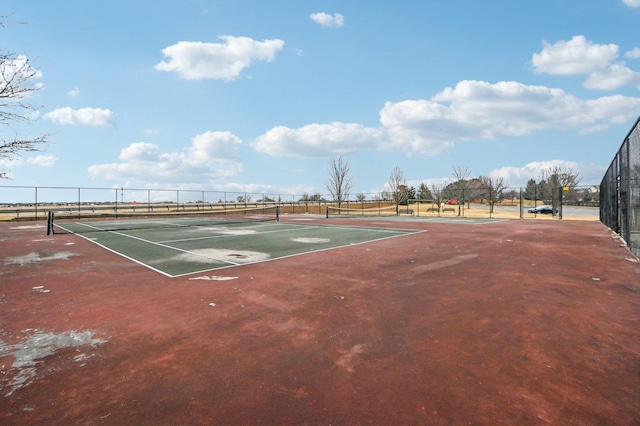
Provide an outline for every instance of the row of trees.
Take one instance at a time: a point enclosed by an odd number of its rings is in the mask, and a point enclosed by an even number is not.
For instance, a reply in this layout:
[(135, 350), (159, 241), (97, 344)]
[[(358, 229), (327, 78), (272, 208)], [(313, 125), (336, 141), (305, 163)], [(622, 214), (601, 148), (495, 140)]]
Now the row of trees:
[(554, 197), (553, 191), (559, 188), (569, 188), (569, 193), (565, 196), (572, 198), (577, 194), (575, 187), (579, 185), (581, 178), (578, 174), (569, 169), (563, 169), (556, 167), (554, 168), (542, 170), (539, 181), (532, 179), (529, 180), (524, 191), (524, 197), (527, 199), (535, 199), (552, 200)]
[[(431, 201), (439, 205), (444, 202), (454, 202), (458, 204), (474, 201), (481, 201), (489, 204), (492, 211), (494, 204), (502, 201), (519, 197), (519, 192), (509, 188), (510, 184), (506, 179), (500, 177), (496, 178), (483, 176), (471, 179), (471, 169), (464, 167), (456, 166), (452, 167), (452, 180), (448, 182), (433, 183), (429, 186), (423, 182), (417, 188), (408, 186), (402, 169), (397, 166), (391, 170), (386, 190), (380, 195), (383, 200), (393, 201), (397, 205), (403, 205), (413, 199)], [(590, 196), (589, 191), (580, 191), (576, 189), (582, 179), (576, 171), (569, 168), (551, 167), (541, 171), (538, 181), (530, 178), (524, 191), (524, 198), (551, 203), (558, 194), (559, 188), (564, 188), (564, 198), (576, 201), (581, 197), (586, 198)], [(341, 157), (329, 159), (329, 178), (325, 185), (333, 200), (339, 206), (349, 199), (353, 185), (350, 175), (350, 167), (347, 161)], [(366, 198), (364, 194), (356, 194), (356, 201), (362, 201)]]

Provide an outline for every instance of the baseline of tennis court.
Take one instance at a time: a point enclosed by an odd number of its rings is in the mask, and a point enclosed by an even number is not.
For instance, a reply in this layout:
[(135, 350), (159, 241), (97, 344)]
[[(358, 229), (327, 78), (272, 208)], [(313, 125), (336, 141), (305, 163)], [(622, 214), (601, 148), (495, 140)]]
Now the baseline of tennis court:
[(101, 222), (65, 222), (55, 224), (59, 230), (77, 234), (107, 249), (169, 277), (174, 277), (271, 260), (308, 253), (413, 234), (426, 231), (416, 230), (342, 226), (325, 226), (271, 221), (261, 222), (215, 223), (191, 226), (179, 219), (166, 219), (152, 220), (145, 224), (138, 222), (128, 230), (126, 221)]

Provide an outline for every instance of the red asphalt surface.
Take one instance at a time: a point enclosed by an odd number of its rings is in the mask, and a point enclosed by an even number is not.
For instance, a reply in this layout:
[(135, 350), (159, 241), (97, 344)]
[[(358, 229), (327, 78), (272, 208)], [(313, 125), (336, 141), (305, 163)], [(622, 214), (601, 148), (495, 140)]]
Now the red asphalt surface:
[[(543, 424), (567, 425), (640, 424), (640, 263), (613, 233), (594, 221), (510, 220), (475, 225), (449, 224), (417, 220), (404, 222), (373, 222), (377, 225), (428, 230), (424, 233), (177, 278), (165, 277), (74, 235), (44, 236), (44, 229), (15, 229), (32, 223), (0, 223), (0, 424), (247, 424), (374, 425)], [(335, 225), (339, 219), (317, 220)], [(211, 276), (234, 278), (222, 282)], [(364, 223), (349, 218), (344, 224)]]

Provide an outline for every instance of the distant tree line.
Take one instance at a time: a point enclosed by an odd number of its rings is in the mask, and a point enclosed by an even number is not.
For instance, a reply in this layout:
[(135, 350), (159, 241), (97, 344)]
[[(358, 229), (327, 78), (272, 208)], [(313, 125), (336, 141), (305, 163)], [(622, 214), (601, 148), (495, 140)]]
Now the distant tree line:
[(569, 202), (582, 202), (597, 201), (599, 197), (598, 193), (592, 191), (587, 188), (581, 189), (577, 188), (582, 178), (578, 173), (569, 168), (552, 167), (542, 170), (538, 180), (532, 179), (528, 181), (523, 193), (523, 197), (528, 200), (541, 200), (548, 203), (552, 203), (554, 199), (558, 199), (562, 190), (562, 198)]
[[(411, 200), (424, 200), (440, 205), (447, 202), (462, 207), (465, 203), (480, 202), (488, 204), (493, 212), (494, 205), (505, 200), (514, 200), (520, 197), (520, 191), (510, 188), (510, 184), (505, 178), (482, 176), (471, 178), (471, 169), (455, 165), (452, 169), (452, 181), (428, 185), (422, 182), (417, 188), (407, 185), (403, 171), (399, 166), (395, 166), (391, 172), (385, 190), (374, 196), (373, 200), (391, 201), (398, 206), (405, 205)], [(563, 200), (574, 203), (598, 201), (599, 194), (590, 188), (577, 188), (582, 178), (577, 172), (570, 168), (551, 167), (541, 170), (538, 180), (530, 179), (522, 193), (525, 200), (539, 200), (549, 204), (562, 193)], [(351, 189), (353, 185), (349, 175), (350, 169), (347, 159), (340, 157), (330, 159), (329, 177), (326, 187), (335, 203), (341, 204), (349, 199)], [(323, 196), (317, 193), (312, 196), (305, 194), (303, 201), (324, 201)], [(365, 194), (360, 193), (356, 195), (356, 201), (366, 201)]]

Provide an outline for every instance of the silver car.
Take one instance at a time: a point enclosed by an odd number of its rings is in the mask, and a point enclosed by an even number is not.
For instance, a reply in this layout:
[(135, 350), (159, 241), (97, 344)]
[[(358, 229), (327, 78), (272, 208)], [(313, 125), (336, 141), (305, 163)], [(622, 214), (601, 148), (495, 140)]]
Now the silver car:
[(529, 214), (530, 213), (541, 214), (553, 214), (553, 210), (552, 206), (546, 205), (541, 205), (543, 206), (538, 206), (534, 208), (528, 209)]

